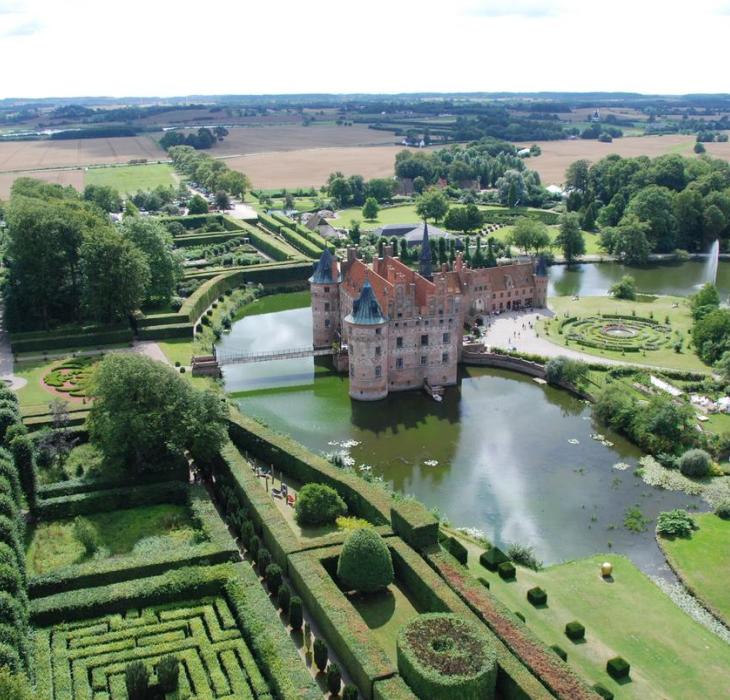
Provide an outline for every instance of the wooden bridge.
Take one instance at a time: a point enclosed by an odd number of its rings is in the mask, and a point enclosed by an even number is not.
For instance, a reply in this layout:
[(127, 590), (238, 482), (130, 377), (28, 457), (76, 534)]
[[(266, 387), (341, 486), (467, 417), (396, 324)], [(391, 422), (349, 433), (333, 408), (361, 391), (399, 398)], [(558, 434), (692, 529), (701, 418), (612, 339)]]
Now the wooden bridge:
[(335, 352), (332, 347), (319, 347), (307, 346), (303, 347), (248, 353), (235, 351), (216, 351), (216, 358), (218, 366), (233, 364), (239, 364), (299, 358), (331, 355)]

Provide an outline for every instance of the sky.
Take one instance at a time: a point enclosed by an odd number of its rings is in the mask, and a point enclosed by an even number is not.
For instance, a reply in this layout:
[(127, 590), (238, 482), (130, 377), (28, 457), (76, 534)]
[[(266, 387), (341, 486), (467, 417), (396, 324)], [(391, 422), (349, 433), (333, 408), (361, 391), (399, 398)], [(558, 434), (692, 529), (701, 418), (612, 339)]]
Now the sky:
[(366, 0), (208, 0), (0, 0), (0, 97), (167, 96), (205, 94), (457, 92), (462, 91), (625, 91), (662, 94), (730, 92), (726, 44), (730, 29), (730, 0), (611, 0)]

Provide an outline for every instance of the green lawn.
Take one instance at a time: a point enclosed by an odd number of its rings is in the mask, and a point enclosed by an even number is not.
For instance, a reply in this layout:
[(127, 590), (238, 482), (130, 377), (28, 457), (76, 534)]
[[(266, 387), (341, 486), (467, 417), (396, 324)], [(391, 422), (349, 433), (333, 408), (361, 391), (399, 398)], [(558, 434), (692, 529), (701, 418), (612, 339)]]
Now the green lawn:
[[(657, 698), (674, 698), (688, 700), (717, 697), (717, 688), (726, 683), (730, 659), (730, 647), (687, 615), (626, 558), (614, 554), (601, 555), (553, 566), (539, 572), (517, 567), (517, 580), (507, 583), (478, 564), (479, 547), (465, 541), (469, 554), (469, 568), (476, 575), (487, 579), (495, 596), (512, 610), (521, 612), (525, 616), (527, 626), (548, 645), (557, 644), (567, 652), (569, 664), (592, 684), (599, 682), (613, 692), (617, 700)], [(617, 655), (624, 657), (631, 665), (631, 683), (620, 685), (605, 672), (606, 660)], [(573, 643), (564, 634), (565, 623), (574, 620), (581, 622), (586, 628), (585, 643)], [(548, 605), (537, 610), (526, 600), (526, 590), (539, 585), (548, 593)], [(614, 564), (613, 582), (605, 582), (600, 575), (600, 564), (607, 559)]]
[[(85, 516), (96, 527), (99, 537), (100, 549), (96, 556), (104, 558), (128, 554), (146, 538), (163, 538), (157, 542), (158, 549), (188, 544), (195, 533), (188, 508), (180, 505), (163, 504), (101, 513)], [(89, 558), (75, 534), (74, 520), (61, 520), (40, 523), (29, 533), (26, 557), (29, 575), (41, 575), (63, 567), (83, 562)]]
[(148, 190), (153, 189), (159, 185), (168, 186), (168, 185), (177, 186), (177, 181), (174, 175), (174, 170), (170, 164), (143, 164), (130, 166), (115, 166), (92, 168), (87, 169), (85, 173), (85, 184), (109, 186), (113, 187), (122, 195), (133, 194), (138, 190)]
[[(641, 297), (635, 301), (614, 299), (608, 296), (601, 297), (584, 297), (576, 301), (569, 297), (550, 297), (548, 305), (556, 313), (556, 319), (550, 322), (540, 321), (538, 325), (538, 331), (552, 342), (584, 353), (618, 360), (635, 364), (645, 364), (685, 370), (709, 372), (709, 368), (701, 361), (689, 346), (692, 321), (687, 299), (673, 296)], [(663, 348), (653, 351), (621, 354), (621, 352), (581, 346), (574, 342), (567, 341), (564, 335), (558, 334), (557, 320), (567, 315), (581, 317), (597, 316), (601, 313), (631, 315), (634, 310), (637, 317), (648, 317), (652, 312), (656, 321), (663, 323), (668, 315), (673, 338), (676, 330), (684, 340), (683, 350), (677, 354), (672, 347)], [(677, 304), (677, 308), (673, 308), (673, 304)]]
[(102, 453), (95, 447), (87, 442), (73, 447), (62, 467), (58, 464), (48, 468), (37, 467), (38, 483), (43, 484), (48, 484), (70, 479), (93, 478), (109, 478), (119, 475), (122, 467), (114, 466), (104, 461)]
[(304, 308), (310, 306), (311, 300), (310, 292), (306, 290), (304, 291), (292, 292), (269, 295), (258, 298), (251, 303), (240, 309), (235, 316), (235, 320), (254, 315), (259, 315), (293, 309)]
[(183, 366), (190, 366), (193, 353), (193, 340), (185, 338), (176, 338), (174, 339), (162, 340), (156, 341), (163, 353), (172, 364), (179, 362)]
[(722, 519), (711, 513), (695, 515), (699, 529), (688, 538), (660, 539), (660, 544), (672, 566), (678, 571), (688, 588), (710, 609), (727, 624), (730, 624), (730, 587), (727, 583), (730, 579), (730, 521)]
[[(340, 211), (336, 219), (330, 221), (337, 226), (349, 227), (352, 220), (356, 220), (360, 222), (364, 230), (371, 230), (387, 224), (395, 224), (418, 223), (421, 219), (416, 212), (416, 208), (415, 204), (382, 208), (375, 220), (364, 220), (362, 214), (362, 208), (351, 208)], [(483, 211), (490, 210), (497, 210), (504, 211), (503, 207), (480, 205), (479, 209)]]

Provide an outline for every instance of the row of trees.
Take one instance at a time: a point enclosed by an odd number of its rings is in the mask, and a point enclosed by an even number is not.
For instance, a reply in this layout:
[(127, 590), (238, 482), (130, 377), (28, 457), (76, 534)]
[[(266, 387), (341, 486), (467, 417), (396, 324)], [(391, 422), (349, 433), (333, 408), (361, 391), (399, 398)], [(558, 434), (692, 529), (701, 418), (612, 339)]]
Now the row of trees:
[(73, 190), (27, 178), (15, 180), (7, 210), (7, 240), (6, 259), (8, 270), (5, 291), (9, 327), (14, 330), (47, 329), (59, 323), (92, 321), (106, 324), (121, 320), (143, 304), (167, 302), (181, 273), (179, 260), (173, 251), (172, 237), (161, 223), (126, 216), (123, 224), (115, 226), (95, 205), (85, 201)]
[(217, 141), (223, 141), (225, 136), (230, 132), (224, 127), (218, 126), (211, 129), (205, 127), (197, 129), (197, 132), (189, 132), (186, 134), (181, 131), (167, 131), (162, 137), (159, 142), (162, 148), (166, 150), (172, 147), (183, 145), (191, 147), (197, 150), (211, 148)]
[(712, 240), (730, 237), (730, 164), (710, 157), (684, 158), (678, 155), (668, 155), (653, 159), (647, 157), (627, 158), (611, 155), (592, 165), (583, 159), (572, 163), (566, 173), (566, 186), (570, 193), (567, 202), (568, 209), (579, 213), (583, 229), (591, 230), (600, 229), (602, 245), (605, 249), (631, 263), (645, 262), (651, 252), (669, 253), (678, 247), (693, 252), (704, 251)]
[(193, 182), (213, 192), (222, 191), (234, 196), (242, 197), (250, 185), (247, 177), (238, 171), (232, 170), (221, 160), (217, 160), (188, 146), (172, 146), (168, 151), (175, 167), (190, 178)]
[(395, 182), (388, 178), (376, 178), (366, 181), (359, 175), (354, 175), (347, 177), (339, 170), (330, 174), (326, 186), (326, 192), (334, 202), (337, 208), (346, 208), (352, 206), (363, 206), (368, 199), (372, 199), (378, 204), (389, 203), (395, 194)]

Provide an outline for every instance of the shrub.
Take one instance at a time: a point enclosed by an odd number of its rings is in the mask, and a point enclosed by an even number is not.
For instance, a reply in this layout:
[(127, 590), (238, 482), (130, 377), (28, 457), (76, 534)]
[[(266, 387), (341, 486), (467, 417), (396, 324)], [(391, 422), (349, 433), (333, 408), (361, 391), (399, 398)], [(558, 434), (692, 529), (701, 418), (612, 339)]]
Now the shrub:
[(250, 540), (248, 550), (252, 558), (252, 559), (256, 560), (258, 551), (260, 546), (260, 541), (258, 535), (253, 535)]
[(567, 661), (567, 653), (563, 648), (558, 645), (551, 645), (550, 647), (563, 661)]
[(526, 620), (525, 616), (522, 612), (518, 611), (514, 611), (514, 615), (524, 623), (526, 622)]
[(10, 700), (34, 700), (35, 696), (26, 677), (23, 673), (13, 673), (10, 668), (0, 667), (0, 698)]
[(494, 572), (497, 571), (499, 565), (510, 560), (508, 557), (500, 548), (494, 546), (480, 554), (480, 563), (487, 569)]
[(291, 597), (291, 591), (287, 584), (283, 583), (279, 586), (277, 594), (277, 600), (279, 607), (285, 615), (289, 614), (290, 603)]
[(11, 444), (13, 440), (17, 437), (28, 434), (28, 431), (26, 427), (21, 421), (10, 426), (6, 431), (5, 439), (7, 444)]
[(358, 690), (354, 685), (348, 684), (344, 686), (342, 693), (342, 700), (358, 700)]
[(594, 685), (593, 684), (592, 688), (599, 696), (605, 700), (614, 700), (614, 694), (609, 690), (602, 685), (598, 683)]
[(132, 661), (125, 667), (125, 681), (128, 698), (130, 700), (148, 700), (149, 690), (149, 672), (143, 662), (139, 661)]
[(74, 520), (74, 532), (75, 536), (83, 546), (87, 555), (93, 555), (99, 548), (100, 541), (98, 532), (95, 526), (86, 518), (82, 516), (77, 516)]
[(267, 565), (265, 572), (265, 578), (270, 591), (278, 594), (278, 591), (282, 583), (282, 571), (280, 566), (274, 563)]
[(295, 515), (298, 525), (320, 525), (334, 523), (337, 517), (346, 514), (347, 508), (343, 500), (333, 488), (323, 484), (311, 483), (304, 485), (296, 498)]
[(381, 537), (375, 530), (368, 528), (363, 528), (350, 533), (344, 543), (338, 560), (337, 571), (337, 576), (344, 585), (359, 592), (369, 593), (380, 590), (388, 586), (394, 579), (394, 573), (391, 555), (387, 546)]
[(538, 571), (542, 569), (543, 563), (536, 558), (533, 547), (522, 545), (518, 543), (511, 543), (508, 548), (508, 556), (513, 562), (534, 570), (534, 571)]
[(302, 600), (297, 596), (292, 596), (290, 600), (289, 609), (289, 623), (293, 630), (300, 630), (303, 623), (303, 619)]
[(607, 662), (606, 670), (611, 677), (618, 680), (629, 676), (630, 668), (630, 664), (621, 657), (614, 657)]
[(585, 635), (585, 627), (580, 622), (576, 621), (572, 621), (567, 623), (565, 627), (565, 633), (568, 638), (574, 641), (584, 639)]
[(157, 667), (157, 676), (160, 689), (166, 693), (172, 693), (177, 690), (179, 681), (179, 661), (177, 657), (173, 655), (167, 655), (161, 658)]
[(0, 493), (0, 515), (4, 516), (12, 520), (17, 517), (17, 508), (16, 504), (11, 497), (7, 494)]
[[(0, 643), (14, 648), (18, 648), (20, 643), (20, 631), (16, 628), (3, 622), (0, 626)], [(2, 698), (1, 693), (0, 698)]]
[(719, 517), (726, 520), (730, 519), (730, 499), (722, 502), (715, 508), (715, 514)]
[(13, 409), (8, 406), (0, 408), (0, 441), (4, 443), (7, 429), (12, 425), (18, 422), (18, 417), (17, 408)]
[(695, 521), (686, 510), (680, 509), (673, 509), (675, 510), (660, 513), (657, 518), (656, 533), (668, 537), (689, 537), (692, 531), (697, 529), (698, 527)]
[(488, 580), (483, 577), (478, 577), (478, 580), (485, 588), (490, 589), (490, 584)]
[(449, 613), (422, 614), (400, 629), (397, 639), (397, 657), (398, 671), (416, 696), (420, 698), (452, 698), (461, 700), (494, 699), (497, 670), (496, 653), (482, 628), (457, 615)]
[(0, 667), (6, 667), (15, 672), (21, 671), (22, 667), (19, 655), (15, 648), (12, 647), (5, 644), (0, 643)]
[(459, 561), (462, 565), (466, 565), (468, 560), (468, 550), (462, 545), (460, 541), (453, 537), (449, 537), (447, 540), (447, 548), (450, 554)]
[(516, 578), (516, 570), (514, 566), (511, 562), (504, 562), (499, 565), (497, 570), (499, 576), (504, 580), (510, 580)]
[(0, 591), (0, 623), (7, 624), (19, 630), (24, 630), (26, 626), (25, 618), (25, 614), (21, 605), (10, 593), (4, 591)]
[(615, 283), (609, 290), (609, 294), (613, 295), (617, 299), (623, 299), (632, 300), (636, 298), (636, 287), (634, 278), (628, 275), (624, 275), (619, 282)]
[(271, 562), (271, 555), (268, 549), (264, 547), (260, 547), (257, 553), (256, 562), (260, 573), (263, 575), (267, 568)]
[(250, 520), (245, 520), (242, 525), (240, 534), (240, 538), (243, 544), (246, 549), (250, 549), (251, 540), (255, 536), (253, 524)]
[(542, 588), (538, 587), (533, 587), (527, 591), (527, 600), (534, 606), (539, 606), (547, 604), (547, 594)]
[(5, 563), (0, 565), (0, 591), (5, 591), (16, 597), (23, 589), (23, 585), (20, 574), (17, 569)]
[(326, 643), (321, 639), (318, 638), (314, 640), (313, 649), (313, 653), (314, 663), (320, 672), (324, 672), (327, 667), (328, 659), (328, 649)]
[(341, 687), (341, 673), (339, 667), (335, 664), (330, 664), (327, 670), (326, 680), (328, 689), (332, 695), (338, 695)]
[(679, 467), (682, 474), (689, 477), (700, 477), (705, 476), (709, 473), (711, 465), (711, 459), (709, 454), (703, 450), (699, 449), (690, 449), (683, 453), (679, 459)]

